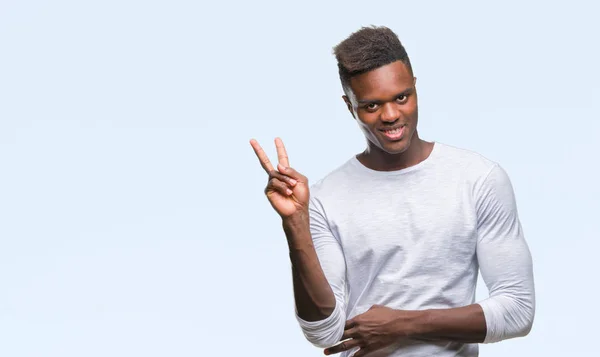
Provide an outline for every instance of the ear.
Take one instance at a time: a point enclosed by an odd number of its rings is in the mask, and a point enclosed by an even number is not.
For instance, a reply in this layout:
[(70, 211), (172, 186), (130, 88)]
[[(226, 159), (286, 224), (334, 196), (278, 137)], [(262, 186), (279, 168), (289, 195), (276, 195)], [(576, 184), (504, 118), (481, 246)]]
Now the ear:
[(417, 77), (413, 77), (413, 85), (416, 85)]
[(351, 101), (350, 100), (346, 95), (343, 95), (342, 97), (349, 111), (353, 117), (354, 119), (354, 113)]

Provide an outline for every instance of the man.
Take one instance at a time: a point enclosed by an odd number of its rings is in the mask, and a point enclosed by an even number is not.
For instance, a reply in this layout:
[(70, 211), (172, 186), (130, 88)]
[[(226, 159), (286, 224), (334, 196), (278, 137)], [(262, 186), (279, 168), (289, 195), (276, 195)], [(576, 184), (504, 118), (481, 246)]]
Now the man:
[[(335, 48), (345, 103), (367, 139), (366, 149), (309, 188), (307, 178), (291, 168), (282, 140), (275, 139), (279, 162), (275, 169), (255, 139), (250, 142), (269, 178), (265, 192), (272, 206), (280, 215), (290, 251), (297, 319), (307, 339), (316, 346), (325, 347), (325, 354), (341, 353), (346, 356), (478, 356), (478, 343), (490, 343), (529, 334), (534, 317), (535, 303), (531, 256), (523, 235), (510, 179), (499, 165), (473, 152), (420, 139), (417, 129), (418, 116), (416, 82), (408, 56), (396, 35), (386, 27), (367, 27), (355, 32)], [(475, 303), (476, 283), (479, 268), (491, 297)]]

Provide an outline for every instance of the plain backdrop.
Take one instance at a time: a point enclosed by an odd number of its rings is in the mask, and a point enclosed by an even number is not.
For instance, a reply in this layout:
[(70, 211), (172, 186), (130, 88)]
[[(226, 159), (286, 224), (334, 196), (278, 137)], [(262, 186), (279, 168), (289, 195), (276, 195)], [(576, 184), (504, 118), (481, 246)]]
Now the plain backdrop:
[[(295, 321), (288, 252), (279, 219), (263, 195), (266, 178), (247, 141), (255, 137), (275, 160), (274, 138), (279, 135), (286, 144), (292, 165), (315, 182), (364, 148), (365, 140), (343, 104), (332, 47), (361, 26), (385, 25), (397, 32), (411, 57), (418, 85), (421, 137), (476, 151), (503, 165), (514, 184), (521, 220), (534, 260), (537, 312), (533, 329), (528, 337), (481, 346), (481, 356), (590, 356), (596, 348), (599, 224), (600, 84), (597, 7), (593, 1), (508, 1), (489, 3), (470, 1), (379, 1), (230, 2), (104, 0), (100, 1), (0, 1), (0, 357), (67, 356), (320, 356), (322, 352), (305, 341)], [(488, 295), (480, 279), (478, 300)]]

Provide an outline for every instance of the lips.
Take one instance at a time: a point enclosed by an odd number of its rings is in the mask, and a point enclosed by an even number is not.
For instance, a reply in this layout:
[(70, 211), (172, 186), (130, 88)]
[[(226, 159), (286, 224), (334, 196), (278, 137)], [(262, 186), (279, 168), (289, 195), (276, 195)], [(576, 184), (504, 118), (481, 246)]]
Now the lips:
[(388, 128), (383, 129), (379, 129), (384, 135), (384, 136), (390, 140), (397, 140), (401, 139), (406, 129), (406, 125), (399, 125), (401, 126), (396, 126)]

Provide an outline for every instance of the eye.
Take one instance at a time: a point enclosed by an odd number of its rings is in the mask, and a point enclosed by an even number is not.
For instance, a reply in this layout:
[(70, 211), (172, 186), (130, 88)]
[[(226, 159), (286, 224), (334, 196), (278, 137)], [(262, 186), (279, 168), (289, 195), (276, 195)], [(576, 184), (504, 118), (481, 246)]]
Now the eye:
[(396, 101), (400, 103), (405, 103), (407, 101), (408, 97), (407, 95), (401, 95), (397, 97)]
[(378, 108), (378, 104), (374, 103), (370, 103), (366, 105), (365, 104), (365, 108), (370, 111), (374, 111)]

